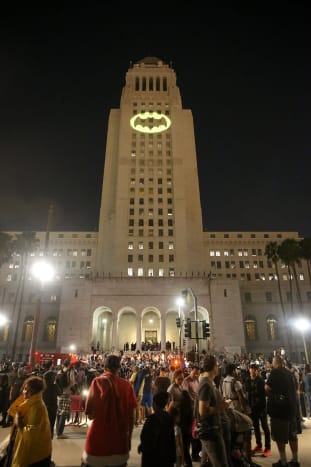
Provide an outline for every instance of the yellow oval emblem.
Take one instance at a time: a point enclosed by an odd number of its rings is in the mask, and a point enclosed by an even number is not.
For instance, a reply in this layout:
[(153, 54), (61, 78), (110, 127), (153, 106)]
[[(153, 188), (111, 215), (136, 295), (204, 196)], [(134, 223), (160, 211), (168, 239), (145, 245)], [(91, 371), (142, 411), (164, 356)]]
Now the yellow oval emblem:
[(171, 125), (171, 121), (169, 117), (163, 114), (160, 114), (156, 112), (143, 112), (145, 113), (140, 113), (133, 116), (130, 120), (131, 127), (135, 130), (140, 132), (147, 133), (159, 133), (168, 130)]

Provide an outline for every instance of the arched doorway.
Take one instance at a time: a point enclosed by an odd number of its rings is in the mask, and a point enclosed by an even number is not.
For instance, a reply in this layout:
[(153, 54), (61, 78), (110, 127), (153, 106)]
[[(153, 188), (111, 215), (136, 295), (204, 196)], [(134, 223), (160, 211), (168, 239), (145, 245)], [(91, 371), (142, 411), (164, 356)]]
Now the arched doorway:
[(104, 352), (112, 348), (112, 313), (110, 309), (104, 306), (96, 309), (93, 315), (92, 338), (92, 346), (101, 352)]

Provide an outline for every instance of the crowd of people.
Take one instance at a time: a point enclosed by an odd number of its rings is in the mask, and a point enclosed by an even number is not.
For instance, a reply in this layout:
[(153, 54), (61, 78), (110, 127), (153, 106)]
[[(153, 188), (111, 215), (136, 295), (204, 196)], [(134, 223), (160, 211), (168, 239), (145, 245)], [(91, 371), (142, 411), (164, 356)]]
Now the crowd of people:
[[(58, 439), (66, 438), (66, 423), (72, 415), (72, 398), (79, 394), (87, 419), (92, 420), (87, 431), (82, 463), (84, 467), (126, 466), (130, 455), (132, 431), (141, 426), (139, 450), (142, 467), (162, 466), (167, 467), (192, 467), (193, 462), (200, 462), (202, 467), (258, 467), (258, 459), (271, 456), (271, 438), (275, 441), (280, 459), (273, 467), (300, 467), (298, 455), (298, 436), (303, 427), (303, 417), (311, 417), (311, 376), (310, 365), (305, 365), (303, 369), (294, 366), (277, 354), (270, 360), (253, 362), (244, 358), (227, 361), (222, 357), (203, 353), (195, 363), (171, 352), (122, 353), (118, 355), (111, 354), (87, 361), (71, 361), (67, 359), (59, 366), (54, 366), (52, 361), (36, 366), (29, 375), (21, 364), (2, 365), (0, 376), (0, 411), (2, 418), (0, 425), (12, 427), (6, 457), (7, 467), (48, 467), (52, 465), (52, 440), (55, 434)], [(286, 444), (290, 447), (291, 460), (287, 459)]]

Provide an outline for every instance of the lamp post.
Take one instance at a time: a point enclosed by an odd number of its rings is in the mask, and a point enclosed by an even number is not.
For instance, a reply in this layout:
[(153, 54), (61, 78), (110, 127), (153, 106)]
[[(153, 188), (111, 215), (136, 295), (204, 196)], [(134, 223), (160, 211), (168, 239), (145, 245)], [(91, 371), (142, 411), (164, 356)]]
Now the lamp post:
[(179, 353), (181, 356), (181, 308), (184, 304), (184, 300), (180, 297), (181, 298), (178, 298), (176, 302), (178, 306), (178, 316), (180, 324), (180, 327), (178, 328), (179, 334)]
[(40, 317), (41, 309), (41, 296), (44, 284), (53, 280), (54, 275), (54, 271), (52, 267), (48, 262), (44, 261), (40, 261), (33, 264), (32, 272), (34, 277), (39, 280), (40, 286), (38, 298), (36, 308), (32, 330), (31, 342), (30, 346), (29, 355), (29, 359), (28, 364), (33, 368), (35, 361), (35, 350), (37, 341), (37, 337), (39, 326)]
[(305, 331), (307, 331), (309, 329), (310, 325), (309, 321), (304, 318), (299, 318), (295, 323), (295, 327), (301, 332), (304, 348), (306, 363), (309, 364), (309, 358), (307, 346), (305, 336)]

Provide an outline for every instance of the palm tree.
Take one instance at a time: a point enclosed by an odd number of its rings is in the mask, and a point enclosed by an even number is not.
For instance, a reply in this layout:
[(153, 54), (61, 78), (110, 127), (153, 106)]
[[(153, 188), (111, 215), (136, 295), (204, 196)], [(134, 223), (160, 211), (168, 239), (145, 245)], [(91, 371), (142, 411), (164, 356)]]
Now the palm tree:
[(25, 285), (25, 281), (28, 268), (28, 261), (29, 255), (35, 251), (37, 247), (38, 241), (35, 236), (35, 232), (23, 232), (23, 233), (15, 235), (15, 238), (12, 242), (12, 247), (15, 254), (20, 255), (21, 260), (20, 263), (20, 272), (16, 292), (13, 309), (13, 315), (15, 315), (17, 308), (17, 315), (15, 324), (13, 340), (12, 345), (12, 359), (14, 359), (16, 350), (17, 340), (18, 331), (22, 308), (24, 291)]
[(0, 267), (4, 264), (8, 262), (12, 254), (12, 236), (4, 232), (0, 232)]
[(300, 244), (300, 249), (301, 257), (306, 260), (307, 263), (308, 273), (310, 285), (311, 287), (311, 238), (304, 238), (299, 242)]
[(265, 251), (265, 255), (267, 256), (268, 260), (272, 261), (273, 265), (274, 265), (275, 273), (277, 277), (277, 283), (280, 302), (284, 322), (284, 326), (286, 333), (287, 345), (290, 347), (291, 340), (288, 332), (287, 321), (287, 317), (284, 304), (281, 286), (280, 276), (278, 264), (280, 259), (279, 254), (279, 244), (276, 242), (270, 242), (266, 244)]
[(291, 301), (292, 313), (293, 311), (292, 283), (292, 277), (294, 277), (296, 288), (298, 305), (301, 310), (302, 306), (302, 301), (297, 272), (296, 267), (297, 264), (300, 265), (301, 253), (300, 245), (298, 241), (294, 239), (285, 239), (280, 245), (278, 251), (280, 259), (284, 262), (288, 269), (290, 283)]

